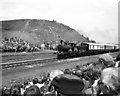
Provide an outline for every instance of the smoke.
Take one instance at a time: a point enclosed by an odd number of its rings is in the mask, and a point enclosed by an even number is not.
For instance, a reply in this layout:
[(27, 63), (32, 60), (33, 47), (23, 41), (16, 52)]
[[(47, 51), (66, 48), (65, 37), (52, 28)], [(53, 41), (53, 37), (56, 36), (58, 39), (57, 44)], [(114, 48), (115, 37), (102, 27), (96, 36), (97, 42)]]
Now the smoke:
[(79, 33), (84, 35), (85, 37), (89, 37), (91, 39), (97, 41), (95, 42), (106, 43), (113, 43), (118, 44), (118, 33), (117, 29), (108, 29), (110, 30), (106, 29), (103, 30), (98, 28), (94, 28), (90, 31), (84, 32), (86, 31), (80, 30), (78, 31)]

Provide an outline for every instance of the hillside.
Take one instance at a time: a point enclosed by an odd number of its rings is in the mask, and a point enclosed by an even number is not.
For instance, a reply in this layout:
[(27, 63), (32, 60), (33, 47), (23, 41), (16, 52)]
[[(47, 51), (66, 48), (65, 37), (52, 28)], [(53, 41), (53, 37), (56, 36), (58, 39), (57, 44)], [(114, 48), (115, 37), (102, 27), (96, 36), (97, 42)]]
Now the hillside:
[(20, 19), (18, 20), (13, 20), (5, 21), (1, 21), (2, 23), (2, 27), (0, 25), (0, 29), (1, 27), (2, 29), (1, 34), (2, 32), (2, 38), (0, 38), (1, 39), (7, 37), (7, 38), (14, 37), (20, 38), (26, 41), (30, 42), (34, 44), (40, 44), (44, 42), (53, 41), (59, 40), (60, 38), (65, 40), (74, 41), (88, 41), (88, 39), (81, 35), (76, 31), (68, 26), (65, 25), (57, 22), (55, 21), (42, 20), (32, 19)]

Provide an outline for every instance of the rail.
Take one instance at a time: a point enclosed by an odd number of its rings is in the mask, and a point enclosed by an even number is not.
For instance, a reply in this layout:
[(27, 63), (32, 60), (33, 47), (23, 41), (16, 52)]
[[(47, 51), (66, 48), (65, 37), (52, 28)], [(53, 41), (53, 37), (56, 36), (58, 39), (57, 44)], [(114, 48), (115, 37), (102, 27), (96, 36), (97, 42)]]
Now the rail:
[(36, 64), (50, 62), (57, 61), (58, 59), (54, 57), (54, 58), (38, 59), (30, 60), (19, 61), (17, 62), (11, 62), (7, 63), (9, 62), (5, 63), (1, 63), (0, 66), (3, 70), (4, 69), (14, 67), (22, 66)]
[[(0, 68), (4, 69), (14, 67), (22, 66), (29, 65), (34, 65), (32, 64), (36, 65), (34, 64), (44, 63), (56, 61), (71, 61), (71, 60), (76, 58), (62, 59), (57, 59), (57, 57), (54, 57), (50, 58), (40, 59), (26, 60), (14, 62), (0, 63)], [(95, 55), (93, 56), (97, 56), (99, 55)], [(110, 53), (111, 55), (113, 54), (111, 53)], [(82, 57), (77, 57), (80, 58)], [(115, 53), (117, 53), (116, 51)], [(114, 56), (113, 55), (113, 57), (114, 57)], [(116, 56), (115, 55), (115, 57), (116, 57)]]
[(38, 52), (34, 53), (28, 53), (18, 54), (14, 54), (8, 55), (10, 54), (6, 55), (1, 55), (2, 59), (1, 57), (2, 61), (1, 59), (0, 63), (13, 62), (14, 62), (17, 61), (15, 62), (20, 61), (27, 60), (40, 59), (38, 58), (42, 59), (47, 58), (56, 57), (56, 53), (55, 55), (54, 52), (48, 52), (40, 53), (42, 52)]

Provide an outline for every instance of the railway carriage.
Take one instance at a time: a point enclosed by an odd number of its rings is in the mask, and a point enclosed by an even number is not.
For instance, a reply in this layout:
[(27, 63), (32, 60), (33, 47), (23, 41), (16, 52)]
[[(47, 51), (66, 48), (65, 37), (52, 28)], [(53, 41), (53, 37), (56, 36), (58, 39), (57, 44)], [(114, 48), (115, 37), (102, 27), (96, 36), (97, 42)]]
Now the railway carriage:
[(90, 52), (92, 54), (97, 54), (101, 53), (114, 52), (119, 50), (119, 49), (118, 45), (112, 44), (107, 44), (97, 43), (93, 43), (83, 42), (82, 46), (83, 45), (86, 45), (87, 46), (87, 50), (86, 51)]
[(104, 48), (104, 44), (94, 43), (83, 42), (81, 46), (87, 46), (87, 50), (85, 51), (98, 50), (103, 50)]
[(102, 53), (104, 49), (104, 44), (96, 43), (84, 42), (80, 45), (82, 46), (86, 46), (86, 54), (89, 55), (94, 55)]

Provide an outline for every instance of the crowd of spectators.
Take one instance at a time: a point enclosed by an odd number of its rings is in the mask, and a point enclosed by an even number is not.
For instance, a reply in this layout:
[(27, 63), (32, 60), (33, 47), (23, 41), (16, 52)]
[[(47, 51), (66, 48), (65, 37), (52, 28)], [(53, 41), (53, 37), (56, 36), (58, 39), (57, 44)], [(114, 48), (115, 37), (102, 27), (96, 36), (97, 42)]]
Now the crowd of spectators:
[(60, 43), (57, 41), (56, 41), (43, 42), (43, 44), (39, 45), (37, 45), (30, 43), (27, 41), (23, 40), (19, 38), (19, 39), (16, 37), (13, 37), (9, 38), (4, 38), (0, 44), (1, 44), (0, 47), (0, 51), (3, 52), (27, 52), (40, 51), (41, 49), (45, 50), (43, 49), (56, 50), (56, 46)]
[(21, 39), (19, 39), (16, 37), (12, 37), (10, 38), (4, 38), (1, 43), (0, 50), (1, 48), (1, 52), (22, 52), (26, 51), (29, 52), (34, 51), (38, 51), (41, 49), (37, 46), (33, 45), (34, 44), (27, 42), (29, 41), (25, 41)]
[(73, 68), (68, 68), (61, 70), (55, 69), (57, 70), (53, 70), (49, 73), (46, 73), (46, 75), (43, 75), (39, 77), (35, 78), (31, 81), (24, 81), (24, 83), (16, 83), (12, 84), (10, 88), (8, 88), (4, 87), (2, 90), (2, 96), (107, 96), (120, 96), (120, 75), (118, 74), (120, 71), (120, 53), (115, 60), (114, 60), (112, 56), (108, 54), (104, 54), (100, 56), (99, 55), (99, 59), (97, 63), (89, 63), (85, 65), (77, 65)]
[(46, 42), (44, 43), (46, 48), (52, 50), (56, 50), (57, 45), (61, 42), (57, 41), (48, 41), (50, 42)]

